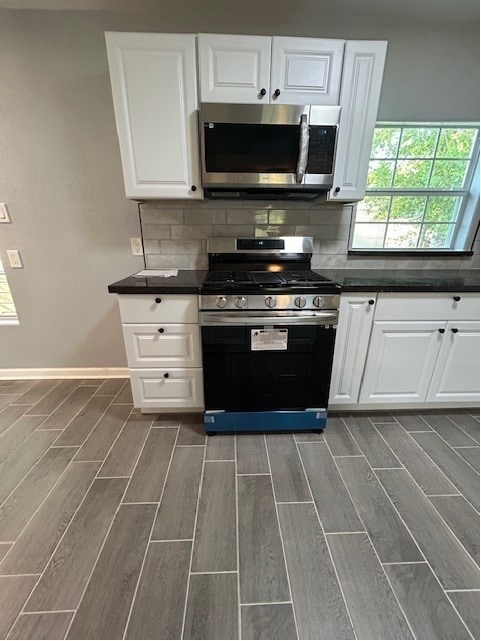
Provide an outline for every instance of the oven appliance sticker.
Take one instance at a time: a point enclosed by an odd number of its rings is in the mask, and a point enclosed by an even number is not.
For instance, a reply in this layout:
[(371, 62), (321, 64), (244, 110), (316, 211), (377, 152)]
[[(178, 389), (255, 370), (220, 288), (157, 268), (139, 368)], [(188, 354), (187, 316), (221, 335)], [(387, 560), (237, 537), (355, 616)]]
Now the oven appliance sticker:
[(276, 351), (287, 350), (288, 342), (288, 329), (251, 329), (251, 351)]

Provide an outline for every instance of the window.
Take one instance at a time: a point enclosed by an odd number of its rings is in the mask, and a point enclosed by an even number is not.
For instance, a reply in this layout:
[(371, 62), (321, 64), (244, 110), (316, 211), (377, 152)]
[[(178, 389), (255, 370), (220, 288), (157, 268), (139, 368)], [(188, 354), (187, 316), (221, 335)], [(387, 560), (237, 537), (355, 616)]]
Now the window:
[(13, 300), (1, 260), (0, 261), (0, 325), (9, 324), (18, 324), (17, 314)]
[(475, 201), (471, 192), (479, 148), (479, 127), (474, 125), (448, 124), (381, 123), (375, 128), (368, 174), (366, 198), (358, 204), (350, 241), (350, 250), (363, 250), (389, 252), (399, 250), (417, 252), (429, 251), (440, 252), (470, 249), (473, 232), (472, 220), (476, 210)]

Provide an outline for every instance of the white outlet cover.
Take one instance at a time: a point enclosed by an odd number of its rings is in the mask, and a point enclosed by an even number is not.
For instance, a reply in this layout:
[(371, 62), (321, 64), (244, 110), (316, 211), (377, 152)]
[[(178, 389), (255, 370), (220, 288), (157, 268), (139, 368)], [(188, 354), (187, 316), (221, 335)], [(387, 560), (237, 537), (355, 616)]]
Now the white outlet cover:
[(0, 223), (10, 223), (11, 221), (7, 205), (6, 203), (0, 203)]
[(23, 268), (23, 265), (19, 250), (7, 250), (7, 256), (11, 267), (14, 268)]
[(131, 243), (132, 254), (135, 256), (142, 256), (143, 254), (143, 249), (142, 242), (141, 238), (132, 238), (130, 239)]

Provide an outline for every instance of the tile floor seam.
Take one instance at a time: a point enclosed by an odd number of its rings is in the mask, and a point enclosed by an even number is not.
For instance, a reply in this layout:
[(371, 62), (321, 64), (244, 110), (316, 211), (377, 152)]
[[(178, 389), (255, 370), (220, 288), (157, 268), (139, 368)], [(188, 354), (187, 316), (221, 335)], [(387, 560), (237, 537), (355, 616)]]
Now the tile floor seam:
[(229, 571), (222, 571), (218, 570), (220, 571), (194, 571), (189, 573), (194, 576), (197, 575), (208, 575), (227, 574), (237, 574), (238, 572), (237, 570)]
[[(132, 596), (128, 614), (121, 639), (125, 639), (133, 610), (136, 600), (140, 583), (142, 576), (150, 544), (152, 541), (152, 535), (162, 499), (170, 470), (171, 464), (175, 450), (176, 444), (180, 431), (180, 427), (178, 427), (172, 448), (160, 496), (154, 514), (142, 561), (136, 583)], [(144, 442), (144, 446), (152, 428), (150, 427)], [(129, 487), (130, 483), (127, 483), (126, 489), (122, 501)], [(142, 448), (137, 459), (136, 466), (140, 457), (143, 447)], [(155, 421), (154, 417), (151, 424)]]
[(459, 425), (452, 419), (446, 414), (441, 414), (467, 436), (472, 440), (474, 444), (478, 446), (480, 445), (469, 433), (464, 430), (464, 428)]
[[(23, 605), (14, 622), (10, 628), (7, 634), (11, 631), (21, 615), (24, 613), (24, 609), (30, 597), (39, 584), (57, 549), (67, 533), (74, 518), (81, 506), (84, 502), (86, 497), (96, 478), (94, 473), (92, 480), (77, 507), (74, 511), (68, 523), (54, 548), (37, 581), (32, 588), (23, 604)], [(32, 516), (25, 527), (22, 531), (23, 532), (39, 509), (41, 507), (62, 477), (73, 463), (73, 458), (67, 466), (42, 503)], [(13, 550), (14, 546), (11, 547), (5, 558), (7, 558), (9, 553)], [(17, 540), (21, 536), (21, 532)]]
[(240, 552), (239, 529), (239, 505), (238, 482), (238, 463), (237, 440), (237, 434), (234, 434), (234, 486), (235, 498), (236, 546), (237, 579), (237, 605), (238, 627), (238, 638), (242, 640), (242, 620), (241, 603), (240, 580)]
[(194, 551), (196, 540), (196, 531), (200, 500), (204, 479), (207, 446), (204, 441), (204, 449), (203, 458), (198, 490), (193, 529), (193, 538), (187, 578), (186, 592), (185, 597), (180, 639), (184, 639), (185, 625), (190, 587), (190, 581), (192, 570)]
[[(93, 391), (90, 395), (85, 401), (85, 402), (79, 409), (75, 414), (67, 423), (64, 427), (60, 428), (50, 428), (50, 430), (41, 430), (40, 428), (45, 422), (44, 420), (39, 427), (39, 431), (46, 431), (61, 430), (62, 432), (68, 428), (69, 426), (85, 407), (92, 397), (94, 393)], [(63, 402), (59, 404), (55, 410), (50, 414), (48, 418), (50, 418), (55, 412), (58, 409), (63, 405), (68, 402), (68, 399), (83, 385), (79, 384)], [(97, 388), (92, 388), (92, 390), (96, 389)]]
[(269, 601), (267, 602), (262, 602), (244, 603), (240, 603), (241, 608), (242, 607), (252, 606), (271, 605), (282, 605), (289, 604), (293, 605), (293, 601)]
[[(150, 434), (151, 429), (151, 425), (153, 424), (155, 415), (152, 415), (151, 422), (146, 432), (145, 436), (143, 440), (134, 464), (132, 468), (131, 474), (126, 477), (131, 479), (127, 484), (127, 491), (131, 483), (139, 462), (141, 456)], [(102, 478), (108, 478), (107, 476)], [(149, 501), (145, 503), (150, 503)], [(157, 503), (156, 501), (152, 503)]]
[[(410, 529), (397, 509), (378, 476), (376, 475), (379, 483), (383, 489), (402, 522), (410, 534), (418, 548), (422, 556), (425, 560), (442, 589), (445, 591), (440, 579), (435, 572), (432, 566), (421, 549)], [(433, 503), (430, 501), (431, 505), (454, 538), (462, 548), (472, 562), (477, 568), (479, 571), (479, 568), (457, 536), (449, 526), (443, 517), (438, 511)], [(406, 472), (411, 478), (411, 479), (417, 486), (420, 489), (415, 480), (406, 468)]]
[(127, 483), (123, 492), (117, 507), (112, 518), (100, 547), (93, 564), (87, 580), (83, 589), (73, 616), (70, 621), (64, 636), (65, 640), (68, 636), (69, 632), (71, 628), (77, 612), (82, 602), (88, 587), (93, 574), (103, 550), (121, 505), (123, 499), (127, 490)]
[[(372, 539), (366, 527), (366, 536), (372, 548), (391, 590), (409, 629), (414, 639), (416, 638), (408, 619), (392, 586), (392, 585), (384, 568), (378, 553), (374, 546)], [(344, 485), (359, 518), (360, 522), (366, 526), (360, 514), (353, 497), (335, 461), (334, 461), (338, 470), (338, 473), (343, 481)], [(425, 558), (411, 532), (403, 521), (402, 521), (408, 532), (413, 540), (414, 544), (418, 549), (422, 557)], [(373, 471), (376, 478), (383, 491), (387, 494), (384, 488), (380, 482), (375, 472)], [(368, 466), (372, 469), (366, 456), (365, 458)], [(391, 500), (391, 504), (394, 506)]]
[[(79, 447), (83, 447), (85, 443), (95, 429), (113, 403), (111, 401), (105, 408), (105, 409), (99, 417), (98, 419), (92, 427), (92, 428), (88, 433), (88, 434), (82, 442)], [(89, 398), (89, 402), (95, 395), (96, 394), (91, 394), (93, 395)], [(58, 438), (62, 437), (61, 436), (60, 434)], [(55, 440), (54, 445), (56, 442)]]
[(151, 543), (158, 543), (177, 542), (191, 542), (194, 540), (192, 539), (152, 539), (148, 542)]
[[(401, 428), (410, 436), (412, 440), (420, 449), (423, 453), (431, 462), (439, 472), (443, 475), (450, 485), (452, 485), (459, 492), (459, 489), (456, 485), (445, 473), (429, 455), (424, 449), (416, 440), (415, 438), (410, 435), (415, 432), (409, 432), (398, 422)], [(414, 478), (410, 471), (405, 467), (406, 471), (423, 493), (425, 495), (424, 491)], [(435, 430), (429, 430), (429, 433), (436, 434)], [(460, 460), (464, 460), (461, 456)], [(462, 492), (459, 493), (465, 496)]]
[[(276, 519), (279, 536), (280, 538), (286, 576), (290, 599), (293, 605), (292, 608), (294, 623), (298, 640), (300, 638), (297, 620), (297, 616), (294, 605), (293, 594), (291, 584), (289, 571), (285, 551), (285, 546), (279, 516), (273, 479), (269, 452), (266, 433), (263, 433), (268, 467), (273, 499), (276, 515)], [(300, 455), (296, 444), (297, 452), (300, 459)], [(292, 438), (296, 445), (295, 439), (292, 437)], [(304, 474), (306, 476), (305, 471)]]
[[(127, 416), (121, 427), (119, 431), (105, 455), (103, 461), (103, 465), (101, 465), (97, 474), (97, 478), (131, 478), (129, 477), (111, 477), (107, 476), (101, 477), (99, 476), (100, 472), (115, 444), (124, 430), (126, 426), (128, 421), (133, 414), (134, 407), (132, 406), (131, 410)], [(124, 492), (122, 499), (125, 494)], [(109, 407), (112, 405), (111, 403)]]
[[(355, 639), (359, 638), (355, 629), (353, 620), (344, 591), (334, 560), (325, 530), (317, 507), (309, 480), (300, 451), (298, 442), (296, 444), (298, 453), (310, 493), (313, 500), (313, 505), (322, 534), (323, 534), (327, 549), (334, 573), (336, 577), (352, 630)], [(325, 441), (327, 450), (331, 456), (335, 465), (334, 457), (326, 439)], [(340, 481), (344, 482), (342, 476)], [(357, 510), (353, 502), (353, 507)]]
[(476, 637), (472, 634), (470, 629), (461, 615), (453, 600), (450, 597), (451, 591), (444, 590), (444, 593), (449, 602), (452, 606), (454, 610), (465, 627), (472, 639), (474, 640)]

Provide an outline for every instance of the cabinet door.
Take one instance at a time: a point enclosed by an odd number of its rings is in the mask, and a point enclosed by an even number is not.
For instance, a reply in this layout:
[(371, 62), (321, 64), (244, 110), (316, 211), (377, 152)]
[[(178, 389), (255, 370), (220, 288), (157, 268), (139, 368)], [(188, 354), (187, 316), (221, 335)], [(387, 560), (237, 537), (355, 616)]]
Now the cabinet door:
[(345, 46), (344, 63), (340, 100), (341, 112), (339, 131), (336, 150), (333, 186), (328, 195), (330, 200), (347, 201), (357, 201), (363, 199), (365, 192), (369, 160), (381, 89), (387, 43), (383, 41), (372, 42), (366, 41), (348, 41)]
[(339, 321), (336, 336), (330, 392), (330, 403), (339, 404), (352, 404), (358, 402), (360, 386), (366, 358), (375, 307), (376, 293), (353, 294), (342, 294), (339, 311)]
[(160, 369), (152, 368), (150, 369), (131, 369), (130, 374), (134, 406), (138, 408), (157, 408), (172, 411), (178, 411), (184, 408), (193, 409), (203, 408), (204, 403), (202, 368), (172, 368)]
[(228, 103), (269, 103), (270, 85), (271, 37), (266, 36), (233, 35), (215, 34), (199, 34), (198, 39), (201, 102)]
[(202, 198), (203, 193), (200, 187), (200, 174), (198, 144), (195, 43), (195, 36), (181, 34), (119, 33), (106, 33), (107, 50), (115, 114), (121, 154), (126, 194), (130, 198)]
[(340, 88), (344, 47), (345, 40), (330, 40), (310, 38), (282, 37), (274, 37), (272, 47), (271, 80), (271, 102), (276, 102), (282, 104), (297, 104), (338, 105)]
[(200, 327), (196, 324), (171, 324), (155, 325), (144, 323), (142, 324), (123, 324), (123, 331), (128, 363), (130, 368), (147, 367), (201, 367)]
[(415, 403), (425, 401), (444, 334), (438, 330), (445, 328), (446, 322), (382, 322), (374, 321), (367, 361), (360, 396), (360, 403), (376, 403), (397, 402)]
[(479, 361), (480, 343), (480, 324), (476, 321), (453, 321), (448, 323), (428, 394), (427, 401), (469, 401), (478, 402), (480, 394), (480, 365)]

